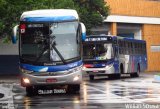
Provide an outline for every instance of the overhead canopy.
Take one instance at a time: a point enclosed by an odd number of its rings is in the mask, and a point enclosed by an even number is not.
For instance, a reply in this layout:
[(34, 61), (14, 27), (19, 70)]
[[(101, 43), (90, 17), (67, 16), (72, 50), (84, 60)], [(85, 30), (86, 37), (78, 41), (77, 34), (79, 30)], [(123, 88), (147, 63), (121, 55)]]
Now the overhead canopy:
[(125, 23), (130, 23), (145, 24), (160, 24), (160, 18), (156, 17), (158, 18), (154, 17), (143, 17), (129, 16), (115, 15), (111, 15), (107, 17), (104, 21), (105, 22), (110, 22)]

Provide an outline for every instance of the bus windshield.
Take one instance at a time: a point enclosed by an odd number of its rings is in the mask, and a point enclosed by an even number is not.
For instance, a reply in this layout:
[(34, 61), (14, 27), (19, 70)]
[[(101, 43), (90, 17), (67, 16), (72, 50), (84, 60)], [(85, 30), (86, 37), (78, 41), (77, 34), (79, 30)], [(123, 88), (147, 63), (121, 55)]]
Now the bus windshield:
[(20, 28), (20, 55), (23, 60), (27, 60), (35, 62), (56, 62), (61, 63), (64, 61), (69, 62), (67, 61), (72, 61), (80, 57), (80, 48), (79, 50), (80, 45), (78, 39), (79, 41), (79, 37), (77, 36), (78, 22), (76, 21), (72, 22), (68, 22), (52, 23), (21, 23)]
[(114, 55), (113, 50), (112, 44), (106, 43), (101, 43), (95, 44), (91, 43), (93, 44), (84, 44), (83, 49), (83, 57), (84, 61), (89, 60), (107, 60), (113, 58)]

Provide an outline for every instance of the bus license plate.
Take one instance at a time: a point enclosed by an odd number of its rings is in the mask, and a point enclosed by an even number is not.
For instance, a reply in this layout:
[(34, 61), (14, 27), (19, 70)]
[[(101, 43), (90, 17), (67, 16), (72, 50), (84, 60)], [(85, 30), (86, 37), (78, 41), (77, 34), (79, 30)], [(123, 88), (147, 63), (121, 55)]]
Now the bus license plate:
[(38, 94), (42, 94), (40, 95), (47, 94), (62, 94), (66, 93), (66, 89), (59, 89), (47, 90), (48, 89), (44, 90), (39, 89), (38, 92)]
[(47, 83), (52, 83), (57, 82), (57, 79), (51, 78), (49, 78), (47, 79), (46, 80)]
[(97, 73), (100, 71), (95, 70), (91, 72)]

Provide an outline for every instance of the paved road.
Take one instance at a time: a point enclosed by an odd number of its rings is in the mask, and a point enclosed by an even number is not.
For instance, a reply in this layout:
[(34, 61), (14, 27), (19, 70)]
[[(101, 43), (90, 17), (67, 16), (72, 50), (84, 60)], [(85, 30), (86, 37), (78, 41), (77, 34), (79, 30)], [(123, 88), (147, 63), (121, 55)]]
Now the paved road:
[[(133, 109), (131, 108), (127, 108), (130, 104), (131, 102), (132, 106), (140, 106), (137, 108), (133, 108), (136, 109), (143, 109), (141, 108), (148, 109), (155, 109), (159, 109), (160, 105), (156, 105), (160, 102), (160, 83), (156, 83), (153, 79), (153, 75), (147, 74), (142, 74), (142, 76), (138, 78), (122, 77), (123, 78), (118, 80), (102, 79), (98, 79), (93, 81), (89, 81), (88, 78), (84, 78), (84, 80), (81, 86), (80, 94), (65, 94), (43, 95), (38, 95), (31, 97), (26, 96), (25, 89), (19, 85), (19, 81), (18, 80), (14, 78), (10, 79), (1, 79), (0, 90), (0, 102), (2, 108), (2, 105), (4, 109), (6, 109), (5, 106), (10, 108), (8, 109)], [(1, 94), (4, 93), (4, 95)]]

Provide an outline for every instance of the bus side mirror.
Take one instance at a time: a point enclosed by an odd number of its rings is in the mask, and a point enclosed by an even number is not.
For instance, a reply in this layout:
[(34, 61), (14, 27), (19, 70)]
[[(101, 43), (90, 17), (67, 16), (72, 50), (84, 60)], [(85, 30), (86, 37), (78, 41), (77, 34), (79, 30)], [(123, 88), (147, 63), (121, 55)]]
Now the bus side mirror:
[(11, 39), (12, 39), (12, 43), (15, 44), (16, 44), (17, 38), (18, 38), (18, 34), (16, 33), (18, 33), (18, 29), (19, 25), (16, 25), (13, 29), (13, 33)]
[(86, 28), (84, 24), (82, 23), (80, 23), (81, 27), (82, 34), (81, 38), (82, 36), (82, 41), (85, 41), (86, 37)]

